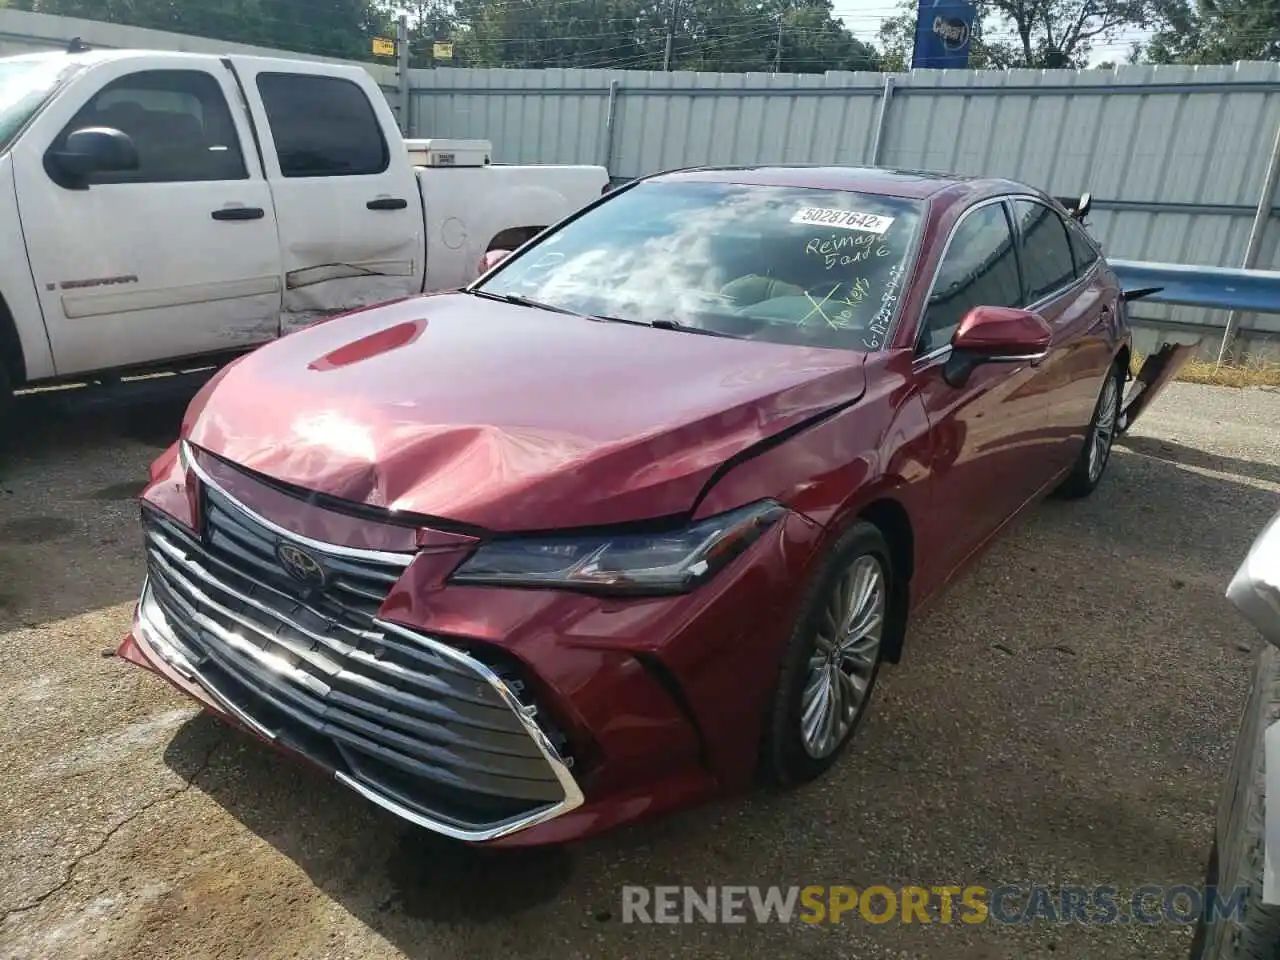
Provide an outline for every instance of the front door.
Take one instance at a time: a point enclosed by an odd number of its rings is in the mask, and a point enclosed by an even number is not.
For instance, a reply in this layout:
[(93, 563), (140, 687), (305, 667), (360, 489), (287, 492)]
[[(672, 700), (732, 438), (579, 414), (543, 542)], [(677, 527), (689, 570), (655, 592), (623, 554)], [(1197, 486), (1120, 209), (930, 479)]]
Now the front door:
[[(1042, 315), (1053, 331), (1050, 354), (1044, 365), (1043, 380), (1047, 397), (1047, 428), (1053, 442), (1047, 452), (1055, 468), (1066, 469), (1076, 460), (1093, 417), (1111, 359), (1114, 312), (1117, 308), (1119, 289), (1109, 289), (1098, 280), (1097, 255), (1083, 238), (1072, 238), (1063, 219), (1047, 205), (1036, 200), (1019, 198), (1013, 202), (1026, 307)], [(1083, 243), (1085, 247), (1073, 253), (1073, 246)]]
[(998, 199), (971, 207), (956, 224), (946, 247), (921, 322), (913, 375), (930, 422), (932, 439), (932, 520), (935, 529), (945, 532), (943, 549), (935, 557), (923, 558), (931, 567), (930, 581), (945, 580), (1043, 485), (1046, 475), (1045, 397), (1039, 369), (1028, 362), (983, 364), (975, 368), (966, 383), (955, 387), (943, 377), (951, 339), (965, 314), (975, 306), (1019, 306), (1021, 291), (1014, 239), (1005, 203)]
[(344, 71), (331, 65), (290, 63), (287, 70), (253, 59), (232, 57), (232, 63), (247, 91), (276, 205), (285, 277), (283, 332), (327, 315), (421, 291), (425, 267), (422, 205), (415, 174), (388, 103), (372, 78), (359, 67)]
[[(24, 235), (58, 374), (65, 375), (239, 348), (276, 337), (281, 299), (281, 266), (270, 192), (253, 152), (246, 116), (229, 106), (237, 101), (230, 75), (220, 64), (194, 65), (190, 59), (155, 53), (141, 72), (135, 63), (107, 61), (93, 67), (43, 111), (14, 148), (14, 174)], [(92, 126), (120, 129), (134, 141), (140, 160), (137, 170), (90, 176), (86, 189), (58, 185), (45, 167), (47, 153), (58, 150), (71, 131)]]

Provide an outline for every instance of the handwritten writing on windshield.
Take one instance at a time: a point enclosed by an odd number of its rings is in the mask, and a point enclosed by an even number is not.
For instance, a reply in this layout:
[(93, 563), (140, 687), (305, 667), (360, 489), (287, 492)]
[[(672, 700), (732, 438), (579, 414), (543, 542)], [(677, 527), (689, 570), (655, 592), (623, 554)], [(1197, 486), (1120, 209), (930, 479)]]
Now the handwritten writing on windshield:
[[(805, 295), (813, 306), (809, 313), (797, 322), (797, 326), (802, 326), (816, 314), (834, 330), (847, 329), (855, 325), (856, 317), (855, 307), (864, 302), (870, 291), (870, 282), (865, 278), (858, 278), (846, 284), (839, 281), (825, 293), (820, 301), (815, 300), (811, 292), (806, 290)], [(828, 313), (829, 302), (835, 313)], [(837, 294), (843, 290), (843, 297)]]
[(898, 301), (898, 294), (902, 278), (902, 265), (895, 265), (887, 277), (879, 308), (869, 324), (867, 333), (863, 338), (864, 345), (873, 350), (881, 349)]
[(855, 234), (825, 238), (814, 238), (806, 241), (805, 254), (822, 258), (826, 269), (830, 270), (838, 266), (848, 266), (858, 262), (891, 256), (891, 249), (884, 244), (882, 238), (873, 234)]

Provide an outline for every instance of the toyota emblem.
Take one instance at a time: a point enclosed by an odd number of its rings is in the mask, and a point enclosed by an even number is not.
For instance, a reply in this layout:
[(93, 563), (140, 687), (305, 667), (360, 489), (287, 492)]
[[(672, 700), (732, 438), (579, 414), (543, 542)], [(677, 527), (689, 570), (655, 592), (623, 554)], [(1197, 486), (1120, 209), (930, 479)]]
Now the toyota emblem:
[(283, 568), (292, 578), (310, 587), (324, 587), (327, 577), (326, 570), (317, 559), (295, 544), (281, 541), (276, 548), (276, 556)]

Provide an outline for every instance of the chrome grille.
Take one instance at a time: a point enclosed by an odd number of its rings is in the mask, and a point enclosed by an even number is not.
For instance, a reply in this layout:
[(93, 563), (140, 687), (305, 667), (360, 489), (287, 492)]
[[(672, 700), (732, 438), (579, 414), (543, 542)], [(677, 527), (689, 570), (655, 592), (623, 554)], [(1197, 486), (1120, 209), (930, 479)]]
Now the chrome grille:
[[(281, 537), (251, 518), (228, 496), (207, 484), (202, 486), (201, 500), (204, 523), (204, 539), (210, 555), (225, 566), (255, 577), (291, 592), (299, 590), (299, 582), (285, 570), (276, 556), (276, 546)], [(381, 562), (342, 556), (327, 552), (322, 558), (328, 573), (328, 591), (314, 591), (309, 598), (329, 615), (358, 626), (369, 624), (402, 572), (404, 565), (386, 561)]]
[(537, 708), (523, 704), (493, 671), (465, 653), (376, 618), (377, 610), (409, 559), (305, 543), (331, 576), (323, 591), (298, 582), (275, 556), (280, 534), (214, 486), (202, 483), (203, 537), (198, 537), (156, 510), (143, 508), (149, 580), (140, 611), (140, 622), (171, 658), (227, 709), (265, 735), (305, 754), (371, 799), (433, 829), (467, 839), (502, 835), (577, 805), (582, 798), (555, 747), (533, 720)]

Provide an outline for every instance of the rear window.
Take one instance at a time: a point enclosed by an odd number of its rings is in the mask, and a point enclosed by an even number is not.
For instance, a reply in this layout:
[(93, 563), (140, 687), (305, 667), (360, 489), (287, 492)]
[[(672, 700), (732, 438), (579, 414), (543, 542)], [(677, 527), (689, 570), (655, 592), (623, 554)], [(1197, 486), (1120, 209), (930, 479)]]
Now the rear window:
[(389, 166), (390, 153), (378, 119), (363, 89), (353, 82), (340, 78), (299, 74), (265, 73), (258, 76), (258, 88), (264, 104), (282, 175), (287, 178), (374, 175), (384, 172)]
[(1028, 304), (1033, 304), (1071, 284), (1076, 275), (1066, 227), (1062, 219), (1046, 205), (1034, 201), (1016, 200), (1014, 206), (1021, 237), (1020, 254)]
[(1077, 277), (1083, 277), (1098, 260), (1098, 253), (1090, 239), (1085, 236), (1083, 228), (1068, 222), (1068, 236), (1074, 259)]
[(488, 293), (522, 296), (575, 312), (642, 322), (667, 320), (728, 335), (773, 342), (861, 350), (881, 350), (896, 316), (908, 269), (914, 257), (923, 208), (919, 201), (846, 191), (699, 182), (647, 182), (617, 194), (507, 262), (481, 287)]

